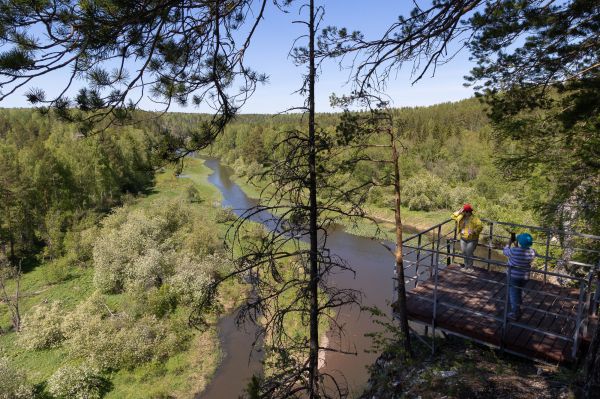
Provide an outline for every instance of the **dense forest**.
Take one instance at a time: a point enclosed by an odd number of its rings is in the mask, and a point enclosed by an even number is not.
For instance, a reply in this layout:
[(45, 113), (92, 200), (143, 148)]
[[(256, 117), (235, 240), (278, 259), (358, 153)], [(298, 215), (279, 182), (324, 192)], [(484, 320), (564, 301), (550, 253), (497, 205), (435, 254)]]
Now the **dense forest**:
[(41, 258), (54, 259), (70, 252), (77, 252), (74, 248), (77, 244), (73, 234), (94, 225), (102, 214), (122, 202), (125, 195), (135, 195), (152, 186), (154, 176), (149, 151), (153, 142), (149, 133), (134, 129), (111, 130), (85, 141), (75, 128), (29, 110), (2, 110), (0, 117), (2, 212), (5, 216), (0, 223), (0, 238), (4, 246), (3, 252), (13, 259), (22, 258), (40, 251)]

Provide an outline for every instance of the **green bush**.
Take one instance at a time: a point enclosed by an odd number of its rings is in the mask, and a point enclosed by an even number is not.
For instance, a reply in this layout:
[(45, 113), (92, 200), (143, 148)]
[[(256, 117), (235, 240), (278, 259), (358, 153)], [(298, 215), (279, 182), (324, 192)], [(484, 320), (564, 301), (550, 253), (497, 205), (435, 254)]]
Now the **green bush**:
[(217, 223), (226, 223), (234, 221), (238, 218), (237, 217), (234, 212), (232, 208), (228, 207), (225, 207), (218, 209), (216, 213), (215, 219)]
[(21, 370), (13, 366), (7, 358), (0, 357), (0, 399), (30, 399), (35, 397), (33, 387), (27, 383), (27, 378), (25, 373)]
[(55, 301), (50, 304), (44, 304), (33, 307), (24, 317), (22, 323), (22, 329), (19, 335), (19, 342), (22, 347), (32, 350), (37, 350), (50, 348), (59, 346), (65, 338), (62, 331), (61, 326), (63, 319), (62, 310), (59, 302)]
[(246, 175), (246, 166), (244, 162), (243, 158), (239, 157), (234, 162), (232, 166), (232, 168), (236, 176), (241, 177), (242, 177)]
[(471, 203), (476, 206), (476, 204), (479, 200), (479, 196), (477, 196), (474, 188), (460, 185), (455, 187), (448, 189), (446, 196), (446, 207), (452, 210), (456, 210), (466, 203)]
[(176, 267), (176, 272), (168, 281), (174, 293), (176, 293), (178, 299), (182, 304), (190, 306), (197, 304), (201, 300), (209, 285), (214, 279), (213, 277), (216, 271), (223, 263), (222, 257), (216, 256), (210, 256), (200, 261), (189, 256), (183, 256), (179, 258)]
[(64, 243), (65, 247), (65, 251), (70, 257), (71, 264), (81, 266), (85, 266), (89, 265), (93, 255), (93, 246), (99, 233), (99, 228), (93, 224), (97, 218), (96, 214), (88, 217), (83, 221), (81, 221), (77, 227), (78, 230), (69, 231), (66, 233)]
[(50, 284), (55, 284), (64, 281), (68, 280), (70, 277), (70, 270), (71, 266), (70, 257), (65, 256), (50, 262), (44, 266), (43, 271), (45, 281)]
[(159, 286), (166, 276), (171, 275), (172, 258), (182, 246), (185, 239), (191, 231), (194, 210), (191, 205), (177, 201), (159, 202), (147, 209), (134, 209), (123, 208), (105, 220), (104, 225), (94, 246), (93, 255), (95, 271), (94, 282), (97, 288), (106, 293), (118, 293), (127, 290), (146, 289)]
[(153, 288), (147, 292), (143, 300), (149, 313), (159, 318), (161, 318), (175, 310), (178, 302), (178, 299), (176, 294), (168, 284), (164, 284), (158, 288)]
[(217, 228), (216, 225), (206, 218), (195, 220), (191, 227), (182, 239), (181, 248), (183, 251), (200, 257), (215, 253), (217, 251), (222, 248), (223, 242), (215, 232)]
[(389, 208), (393, 206), (393, 194), (391, 193), (389, 188), (380, 187), (378, 186), (370, 188), (367, 199), (367, 202), (381, 208)]
[(67, 365), (60, 368), (49, 378), (47, 387), (49, 392), (57, 399), (100, 399), (110, 390), (111, 386), (107, 379), (102, 376), (96, 368), (83, 364), (85, 365), (73, 366)]
[(190, 203), (201, 203), (203, 200), (198, 190), (194, 185), (190, 185), (187, 189), (186, 191), (186, 195), (187, 199)]
[(402, 204), (412, 210), (422, 210), (427, 211), (447, 208), (449, 205), (447, 199), (448, 192), (450, 188), (442, 179), (429, 172), (422, 172), (411, 177), (404, 182), (402, 188)]
[(124, 313), (111, 313), (102, 301), (102, 297), (95, 296), (79, 305), (75, 310), (65, 317), (63, 324), (64, 333), (68, 340), (70, 355), (72, 359), (84, 359), (101, 370), (117, 370), (123, 368), (133, 369), (143, 363), (151, 361), (161, 361), (185, 349), (189, 339), (186, 328), (178, 329), (166, 322), (154, 316), (144, 316), (140, 318), (136, 318)]

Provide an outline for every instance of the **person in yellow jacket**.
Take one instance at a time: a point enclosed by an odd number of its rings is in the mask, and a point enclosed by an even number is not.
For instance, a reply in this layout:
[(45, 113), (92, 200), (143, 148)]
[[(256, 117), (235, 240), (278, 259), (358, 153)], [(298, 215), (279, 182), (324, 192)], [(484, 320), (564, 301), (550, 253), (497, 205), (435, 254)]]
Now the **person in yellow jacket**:
[(477, 246), (480, 233), (483, 229), (483, 224), (479, 218), (473, 214), (473, 207), (467, 203), (460, 209), (452, 214), (452, 219), (456, 221), (457, 237), (460, 237), (461, 250), (465, 258), (465, 265), (467, 270), (472, 268), (473, 264), (472, 256)]

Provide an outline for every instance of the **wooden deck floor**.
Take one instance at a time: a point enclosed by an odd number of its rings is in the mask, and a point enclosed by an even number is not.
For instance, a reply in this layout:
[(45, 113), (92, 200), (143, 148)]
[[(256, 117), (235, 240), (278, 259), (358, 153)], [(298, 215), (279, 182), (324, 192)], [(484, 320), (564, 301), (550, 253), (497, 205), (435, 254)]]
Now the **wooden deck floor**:
[[(439, 271), (438, 284), (437, 327), (452, 333), (458, 334), (499, 347), (501, 346), (502, 320), (504, 312), (506, 274), (477, 268), (472, 272), (466, 273), (458, 265), (451, 265)], [(561, 287), (557, 285), (531, 280), (526, 284), (523, 296), (522, 317), (515, 323), (508, 324), (504, 349), (533, 358), (554, 362), (572, 362), (571, 352), (572, 344), (558, 336), (573, 337), (578, 303), (579, 289)], [(418, 287), (407, 293), (409, 319), (431, 325), (433, 312), (433, 296), (434, 280), (430, 279), (419, 283)], [(553, 336), (536, 332), (526, 328), (526, 326), (550, 332)], [(573, 317), (572, 321), (564, 316)], [(542, 313), (541, 310), (552, 313)], [(567, 297), (562, 299), (556, 296)]]

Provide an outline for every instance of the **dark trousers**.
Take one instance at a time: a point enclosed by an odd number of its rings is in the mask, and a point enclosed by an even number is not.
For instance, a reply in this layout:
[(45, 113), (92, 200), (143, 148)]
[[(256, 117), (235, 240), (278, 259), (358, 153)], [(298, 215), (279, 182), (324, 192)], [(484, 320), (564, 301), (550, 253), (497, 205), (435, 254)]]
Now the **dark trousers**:
[(509, 315), (514, 316), (520, 315), (520, 308), (522, 301), (523, 288), (527, 281), (526, 279), (520, 278), (511, 277), (509, 281)]

